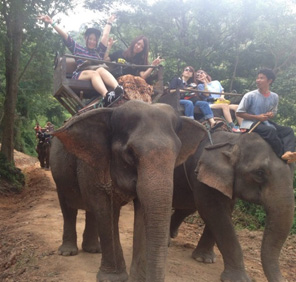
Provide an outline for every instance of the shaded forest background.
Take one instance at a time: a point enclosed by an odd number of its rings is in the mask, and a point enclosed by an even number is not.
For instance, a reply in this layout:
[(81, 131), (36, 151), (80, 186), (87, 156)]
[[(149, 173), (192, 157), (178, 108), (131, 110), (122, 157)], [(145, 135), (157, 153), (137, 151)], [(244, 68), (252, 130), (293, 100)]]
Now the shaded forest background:
[[(279, 111), (276, 118), (278, 123), (296, 128), (296, 113), (295, 109), (296, 87), (296, 1), (288, 0), (212, 0), (205, 1), (197, 0), (161, 0), (153, 2), (144, 0), (84, 0), (85, 8), (98, 11), (98, 18), (96, 22), (85, 22), (79, 30), (67, 30), (74, 38), (84, 44), (83, 33), (87, 27), (94, 26), (102, 29), (110, 13), (117, 13), (117, 20), (112, 29), (111, 36), (117, 40), (113, 50), (125, 48), (135, 36), (142, 34), (150, 39), (150, 60), (160, 54), (165, 60), (165, 83), (181, 72), (184, 66), (191, 65), (196, 69), (204, 69), (215, 79), (219, 80), (227, 92), (236, 91), (243, 94), (256, 88), (255, 79), (258, 70), (262, 67), (267, 67), (276, 71), (277, 77), (272, 89), (280, 95)], [(69, 115), (52, 95), (53, 75), (53, 65), (56, 52), (63, 54), (66, 50), (60, 37), (51, 28), (35, 20), (39, 14), (48, 14), (58, 22), (62, 14), (66, 14), (75, 7), (78, 1), (64, 0), (0, 0), (0, 140), (2, 144), (2, 153), (11, 161), (14, 149), (30, 155), (36, 155), (35, 149), (36, 141), (33, 129), (37, 121), (43, 126), (50, 120), (58, 129)]]
[[(227, 92), (236, 91), (243, 94), (256, 88), (255, 79), (257, 71), (262, 67), (272, 68), (278, 75), (272, 89), (280, 95), (280, 105), (277, 119), (279, 123), (294, 127), (296, 123), (295, 99), (296, 91), (296, 5), (293, 1), (255, 0), (232, 1), (228, 0), (213, 1), (185, 0), (170, 1), (163, 0), (149, 4), (144, 0), (138, 1), (130, 0), (120, 1), (98, 0), (93, 1), (87, 0), (85, 4), (87, 8), (98, 11), (98, 21), (94, 23), (87, 22), (81, 26), (80, 30), (66, 30), (84, 45), (83, 32), (87, 26), (95, 26), (102, 29), (108, 16), (114, 11), (117, 15), (117, 22), (112, 26), (111, 36), (117, 41), (112, 50), (125, 48), (136, 35), (145, 34), (150, 39), (150, 56), (151, 60), (160, 54), (165, 60), (165, 83), (174, 76), (181, 73), (182, 68), (188, 64), (197, 69), (204, 69), (215, 79), (220, 80)], [(37, 120), (43, 125), (50, 120), (58, 128), (69, 115), (52, 96), (53, 74), (53, 64), (56, 51), (62, 54), (66, 51), (61, 39), (50, 26), (46, 26), (36, 20), (38, 14), (49, 14), (59, 23), (59, 16), (70, 11), (77, 2), (69, 0), (29, 0), (23, 1), (9, 0), (0, 2), (1, 19), (0, 26), (0, 115), (2, 138), (4, 123), (4, 103), (10, 94), (9, 87), (14, 66), (13, 61), (13, 38), (21, 35), (20, 52), (16, 84), (17, 97), (14, 113), (15, 120), (13, 140), (15, 149), (35, 156), (35, 139), (33, 128)], [(13, 28), (16, 18), (22, 19), (19, 30)], [(17, 7), (13, 10), (13, 2), (23, 2), (22, 7)], [(104, 11), (105, 18), (101, 16)]]

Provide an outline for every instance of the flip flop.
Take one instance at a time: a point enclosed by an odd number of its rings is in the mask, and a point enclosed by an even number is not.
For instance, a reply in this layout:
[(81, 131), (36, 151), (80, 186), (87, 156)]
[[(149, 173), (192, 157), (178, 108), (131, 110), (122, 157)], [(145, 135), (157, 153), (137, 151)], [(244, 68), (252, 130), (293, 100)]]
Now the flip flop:
[(223, 126), (224, 123), (222, 122), (216, 122), (211, 128), (212, 132), (213, 131), (222, 126)]

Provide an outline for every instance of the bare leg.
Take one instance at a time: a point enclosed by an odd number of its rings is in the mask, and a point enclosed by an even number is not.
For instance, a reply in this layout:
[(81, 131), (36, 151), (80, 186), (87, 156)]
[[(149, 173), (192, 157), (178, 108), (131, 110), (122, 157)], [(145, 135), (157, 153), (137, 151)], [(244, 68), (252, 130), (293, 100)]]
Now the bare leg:
[(228, 123), (232, 123), (233, 122), (230, 111), (230, 108), (228, 104), (212, 104), (209, 106), (213, 109), (222, 109), (223, 113), (223, 114), (225, 118)]
[[(230, 104), (229, 107), (230, 109), (236, 112), (236, 111), (238, 107), (238, 105), (234, 104)], [(237, 121), (240, 126), (241, 124), (243, 119), (237, 116), (236, 117)]]
[(208, 119), (209, 122), (211, 127), (213, 127), (215, 125), (215, 121), (214, 118), (212, 118)]
[(107, 70), (103, 68), (100, 68), (96, 70), (96, 73), (98, 73), (103, 81), (104, 81), (105, 84), (113, 88), (114, 89), (118, 86), (118, 82), (117, 81), (111, 73)]
[(91, 70), (86, 70), (82, 72), (79, 77), (79, 80), (91, 80), (91, 82), (95, 90), (104, 97), (108, 91), (103, 80), (100, 75), (100, 74), (95, 71)]

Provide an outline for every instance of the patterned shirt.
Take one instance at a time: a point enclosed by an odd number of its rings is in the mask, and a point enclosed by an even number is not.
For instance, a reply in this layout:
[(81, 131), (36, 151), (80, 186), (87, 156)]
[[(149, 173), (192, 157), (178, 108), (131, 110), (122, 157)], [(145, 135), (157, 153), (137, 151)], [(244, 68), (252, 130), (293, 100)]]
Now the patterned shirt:
[[(100, 42), (97, 48), (95, 49), (90, 49), (82, 46), (77, 43), (68, 35), (68, 36), (67, 40), (64, 40), (66, 46), (70, 51), (73, 55), (84, 57), (87, 59), (103, 60), (107, 47)], [(73, 73), (73, 74), (72, 78), (77, 79), (78, 79), (79, 75), (81, 72), (77, 71), (77, 70), (80, 66), (82, 64), (86, 61), (85, 60), (79, 59), (75, 59), (77, 64), (77, 68)]]

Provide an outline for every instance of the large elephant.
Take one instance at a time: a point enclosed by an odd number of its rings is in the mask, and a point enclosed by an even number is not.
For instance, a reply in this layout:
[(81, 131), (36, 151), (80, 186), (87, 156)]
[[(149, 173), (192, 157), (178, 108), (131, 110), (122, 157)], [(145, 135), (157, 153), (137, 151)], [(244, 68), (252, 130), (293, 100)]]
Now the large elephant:
[(202, 142), (197, 151), (185, 164), (176, 168), (174, 176), (174, 192), (173, 205), (176, 209), (171, 222), (171, 237), (175, 237), (179, 226), (185, 217), (197, 209), (205, 224), (204, 231), (192, 255), (196, 260), (211, 263), (215, 261), (215, 256), (213, 248), (216, 243), (224, 259), (224, 270), (221, 276), (221, 281), (251, 281), (245, 271), (241, 247), (236, 236), (231, 217), (236, 197), (263, 206), (266, 213), (266, 223), (261, 250), (261, 256), (263, 268), (268, 281), (284, 281), (280, 271), (278, 259), (282, 247), (288, 235), (293, 222), (294, 206), (293, 183), (293, 166), (287, 164), (276, 155), (268, 144), (257, 133), (234, 134), (221, 131), (212, 133), (213, 145), (206, 139)]
[(196, 149), (206, 134), (204, 127), (196, 121), (180, 116), (169, 106), (164, 104), (149, 105), (138, 101), (130, 101), (120, 107), (93, 110), (73, 118), (53, 134), (60, 140), (53, 140), (51, 154), (51, 170), (57, 185), (57, 189), (64, 220), (63, 244), (59, 249), (60, 254), (68, 255), (77, 253), (76, 233), (75, 226), (77, 209), (86, 209), (86, 226), (83, 237), (83, 249), (88, 251), (95, 252), (99, 251), (97, 236), (99, 232), (102, 251), (101, 267), (97, 276), (98, 281), (126, 281), (128, 277), (119, 238), (118, 221), (121, 206), (134, 199), (135, 213), (133, 255), (129, 281), (148, 281), (153, 282), (164, 281), (173, 190), (173, 178), (174, 168), (185, 161)]

